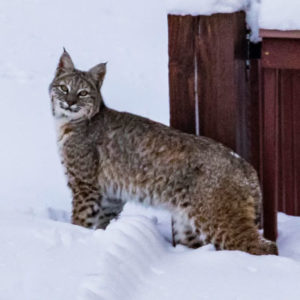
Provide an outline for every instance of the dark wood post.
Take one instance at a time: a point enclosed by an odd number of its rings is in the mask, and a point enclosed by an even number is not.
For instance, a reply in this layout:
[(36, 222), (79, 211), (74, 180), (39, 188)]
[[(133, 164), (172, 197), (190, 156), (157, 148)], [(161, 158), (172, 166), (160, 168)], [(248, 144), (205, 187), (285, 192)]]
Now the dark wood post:
[(169, 62), (170, 106), (170, 123), (172, 127), (176, 128), (188, 133), (196, 134), (195, 89), (195, 67), (194, 63), (195, 59), (195, 39), (194, 39), (197, 21), (197, 18), (190, 16), (168, 16), (169, 42)]
[(248, 88), (246, 78), (246, 33), (244, 13), (237, 13), (233, 14), (218, 14), (210, 16), (198, 16), (196, 36), (196, 56), (198, 108), (199, 112), (199, 133), (219, 141), (231, 148), (238, 153), (243, 155), (245, 139), (241, 130), (246, 129), (238, 125), (241, 121), (239, 112), (247, 100), (245, 94), (248, 96)]

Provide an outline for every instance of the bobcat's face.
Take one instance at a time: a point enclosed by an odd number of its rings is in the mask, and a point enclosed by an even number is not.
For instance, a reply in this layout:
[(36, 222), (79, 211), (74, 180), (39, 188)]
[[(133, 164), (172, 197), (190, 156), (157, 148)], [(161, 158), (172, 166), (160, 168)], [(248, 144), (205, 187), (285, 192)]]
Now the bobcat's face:
[(75, 69), (72, 61), (68, 53), (64, 51), (57, 68), (55, 77), (49, 88), (53, 115), (57, 118), (64, 118), (68, 121), (74, 120), (91, 119), (99, 110), (101, 103), (100, 89), (105, 73), (105, 64), (98, 65), (87, 72), (83, 72)]
[[(98, 94), (99, 94), (98, 90), (92, 84), (89, 80), (88, 76), (83, 76), (87, 74), (81, 73), (75, 73), (66, 76), (62, 78), (58, 78), (52, 83), (50, 92), (51, 96), (53, 115), (58, 118), (63, 117), (71, 119), (71, 120), (85, 118), (91, 118), (94, 114), (98, 112), (100, 101)], [(86, 79), (83, 77), (87, 77)]]

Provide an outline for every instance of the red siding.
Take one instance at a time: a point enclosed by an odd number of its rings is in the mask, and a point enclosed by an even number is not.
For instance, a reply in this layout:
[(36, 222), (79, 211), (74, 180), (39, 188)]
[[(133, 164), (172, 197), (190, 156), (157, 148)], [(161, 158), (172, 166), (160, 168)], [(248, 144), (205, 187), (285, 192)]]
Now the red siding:
[[(300, 202), (299, 193), (300, 179), (299, 175), (300, 169), (300, 92), (300, 40), (290, 39), (289, 40), (283, 39), (263, 39), (263, 56), (262, 61), (263, 87), (264, 119), (265, 128), (263, 128), (264, 142), (263, 148), (261, 149), (264, 155), (263, 163), (264, 184), (266, 209), (269, 212), (275, 210), (278, 205), (278, 210), (291, 215), (300, 215)], [(298, 49), (298, 60), (294, 52), (291, 56), (288, 54), (291, 49)], [(291, 67), (291, 61), (295, 62)]]

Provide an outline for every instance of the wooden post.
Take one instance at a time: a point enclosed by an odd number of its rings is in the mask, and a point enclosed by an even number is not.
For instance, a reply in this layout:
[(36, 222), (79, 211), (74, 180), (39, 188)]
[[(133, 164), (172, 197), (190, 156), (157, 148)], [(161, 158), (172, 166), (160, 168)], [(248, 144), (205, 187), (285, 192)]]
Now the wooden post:
[(264, 74), (263, 80), (264, 80), (263, 98), (264, 100), (262, 110), (263, 108), (262, 132), (263, 138), (262, 149), (262, 165), (263, 187), (263, 192), (264, 232), (264, 236), (272, 240), (276, 240), (277, 234), (277, 206), (278, 182), (278, 166), (277, 162), (279, 157), (278, 148), (279, 141), (277, 134), (278, 130), (277, 126), (278, 112), (275, 100), (278, 92), (276, 84), (278, 73), (273, 70), (267, 70)]
[(188, 133), (196, 133), (195, 93), (195, 71), (194, 60), (195, 54), (194, 43), (195, 27), (198, 19), (191, 16), (168, 16), (169, 40), (169, 63), (170, 103), (170, 112), (171, 118), (170, 123), (172, 127), (176, 128)]
[(240, 154), (243, 155), (244, 145), (245, 141), (242, 131), (242, 127), (238, 125), (241, 121), (239, 112), (242, 108), (239, 104), (244, 104), (245, 96), (248, 92), (248, 88), (246, 78), (246, 33), (244, 13), (236, 13), (234, 14), (218, 14), (210, 16), (202, 16), (198, 17), (196, 40), (197, 87), (199, 114), (199, 133), (212, 138), (221, 142)]
[(231, 14), (218, 14), (210, 16), (182, 16), (168, 15), (169, 31), (169, 69), (171, 126), (186, 132), (204, 135), (219, 141), (231, 148), (252, 163), (258, 168), (258, 130), (253, 130), (253, 126), (258, 128), (258, 90), (253, 98), (255, 105), (251, 99), (250, 85), (257, 85), (258, 71), (257, 66), (253, 69), (252, 73), (248, 74), (246, 68), (247, 51), (245, 17), (243, 12)]

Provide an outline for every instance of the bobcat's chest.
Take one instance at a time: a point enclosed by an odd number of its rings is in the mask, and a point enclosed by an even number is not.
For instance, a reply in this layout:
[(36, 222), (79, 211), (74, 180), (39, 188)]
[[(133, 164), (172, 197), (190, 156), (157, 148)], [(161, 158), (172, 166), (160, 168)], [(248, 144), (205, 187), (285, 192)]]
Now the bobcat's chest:
[(60, 150), (62, 149), (66, 142), (66, 141), (70, 139), (70, 138), (73, 134), (74, 133), (72, 129), (68, 124), (66, 124), (59, 126), (57, 129), (57, 142)]
[(57, 126), (57, 143), (59, 152), (61, 159), (62, 164), (65, 164), (65, 162), (68, 158), (68, 148), (70, 148), (70, 144), (72, 144), (72, 138), (74, 135), (74, 131), (70, 125), (66, 123), (67, 124), (62, 124), (58, 123)]

